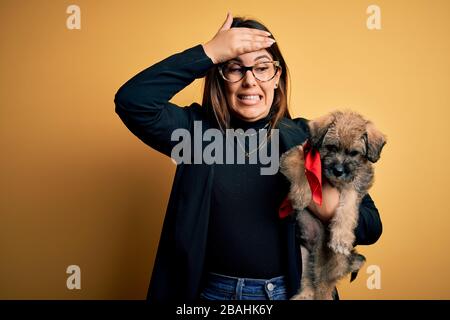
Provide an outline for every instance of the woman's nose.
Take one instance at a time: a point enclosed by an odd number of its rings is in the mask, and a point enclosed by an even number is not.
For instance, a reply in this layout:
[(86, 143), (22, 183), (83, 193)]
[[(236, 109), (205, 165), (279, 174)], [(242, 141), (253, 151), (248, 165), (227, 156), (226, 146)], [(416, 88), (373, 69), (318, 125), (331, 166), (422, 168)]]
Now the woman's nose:
[(243, 81), (243, 85), (249, 86), (253, 86), (256, 85), (257, 82), (251, 70), (247, 70), (244, 76)]

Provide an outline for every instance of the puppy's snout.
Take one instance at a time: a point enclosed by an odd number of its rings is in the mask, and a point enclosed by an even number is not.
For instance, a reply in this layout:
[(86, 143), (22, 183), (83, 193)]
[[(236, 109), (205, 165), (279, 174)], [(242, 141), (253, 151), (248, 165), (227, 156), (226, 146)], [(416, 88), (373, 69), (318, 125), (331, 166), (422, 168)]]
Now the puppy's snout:
[(344, 168), (342, 164), (336, 164), (333, 168), (333, 174), (337, 177), (339, 177), (343, 175), (344, 173)]

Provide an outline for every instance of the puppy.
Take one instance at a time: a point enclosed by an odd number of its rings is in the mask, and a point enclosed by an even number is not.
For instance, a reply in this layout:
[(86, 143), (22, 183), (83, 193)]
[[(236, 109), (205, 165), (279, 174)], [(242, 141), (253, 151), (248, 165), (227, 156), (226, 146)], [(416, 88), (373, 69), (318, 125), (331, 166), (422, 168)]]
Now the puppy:
[(319, 151), (322, 164), (322, 177), (339, 190), (340, 196), (339, 205), (327, 228), (312, 214), (306, 208), (311, 200), (311, 191), (305, 174), (303, 150), (302, 146), (295, 147), (283, 154), (280, 160), (280, 170), (288, 179), (291, 183), (289, 198), (296, 212), (300, 230), (300, 235), (302, 242), (301, 251), (303, 263), (303, 270), (299, 293), (292, 298), (296, 300), (305, 299), (333, 299), (333, 292), (338, 281), (350, 273), (355, 274), (365, 262), (365, 258), (353, 249), (355, 239), (354, 230), (357, 225), (361, 200), (373, 184), (374, 176), (372, 164), (378, 160), (382, 149), (386, 142), (385, 136), (359, 114), (352, 112), (343, 112), (338, 111), (309, 122), (311, 146)]

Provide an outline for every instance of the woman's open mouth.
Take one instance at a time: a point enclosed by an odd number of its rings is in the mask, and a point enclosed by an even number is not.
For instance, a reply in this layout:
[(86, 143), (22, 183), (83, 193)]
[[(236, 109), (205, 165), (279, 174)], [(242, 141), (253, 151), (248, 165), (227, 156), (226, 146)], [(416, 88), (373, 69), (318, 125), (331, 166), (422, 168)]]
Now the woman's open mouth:
[(254, 105), (258, 103), (262, 100), (262, 96), (260, 95), (237, 95), (238, 100), (242, 103), (246, 105)]

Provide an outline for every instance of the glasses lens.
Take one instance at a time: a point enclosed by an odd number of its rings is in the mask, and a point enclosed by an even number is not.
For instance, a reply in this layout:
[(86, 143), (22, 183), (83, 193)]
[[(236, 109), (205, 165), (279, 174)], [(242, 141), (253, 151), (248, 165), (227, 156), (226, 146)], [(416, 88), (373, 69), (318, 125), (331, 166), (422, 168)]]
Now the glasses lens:
[(232, 82), (236, 82), (243, 78), (243, 74), (244, 72), (239, 64), (231, 63), (226, 65), (225, 65), (222, 70), (223, 70), (223, 75), (228, 81)]
[(256, 78), (261, 81), (267, 81), (273, 78), (276, 72), (276, 68), (274, 64), (272, 63), (262, 63), (255, 65), (253, 68), (253, 73)]

